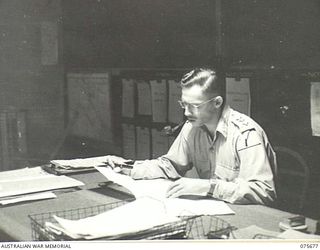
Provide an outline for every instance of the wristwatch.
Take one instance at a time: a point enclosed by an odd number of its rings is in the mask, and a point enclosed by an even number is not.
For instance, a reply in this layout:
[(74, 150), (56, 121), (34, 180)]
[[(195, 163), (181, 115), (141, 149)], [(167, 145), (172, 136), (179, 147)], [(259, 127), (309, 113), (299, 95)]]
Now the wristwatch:
[(209, 196), (213, 196), (213, 194), (216, 184), (216, 180), (214, 179), (209, 179), (210, 187), (210, 188), (207, 194)]

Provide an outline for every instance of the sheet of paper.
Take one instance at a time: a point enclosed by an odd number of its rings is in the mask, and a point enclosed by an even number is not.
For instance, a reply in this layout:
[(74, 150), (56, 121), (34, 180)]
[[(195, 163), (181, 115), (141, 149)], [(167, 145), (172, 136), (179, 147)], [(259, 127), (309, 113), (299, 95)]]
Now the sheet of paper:
[(123, 157), (127, 159), (136, 159), (136, 139), (135, 126), (132, 124), (128, 124), (122, 123), (122, 133), (123, 151)]
[(256, 237), (258, 237), (258, 235), (261, 235), (262, 237), (275, 238), (279, 238), (278, 236), (279, 232), (275, 231), (272, 231), (264, 229), (255, 225), (251, 225), (249, 226), (244, 228), (240, 228), (234, 231), (233, 232), (234, 238), (237, 239), (252, 239)]
[(136, 129), (136, 140), (138, 146), (136, 148), (136, 159), (139, 160), (146, 159), (150, 159), (151, 155), (151, 133), (149, 128), (145, 127), (141, 127), (137, 126)]
[(147, 82), (143, 81), (139, 81), (138, 83), (137, 81), (138, 102), (138, 114), (141, 115), (150, 115), (152, 114), (151, 95), (151, 91), (150, 84)]
[(66, 160), (54, 160), (50, 161), (51, 163), (61, 167), (68, 168), (88, 168), (98, 166), (105, 165), (106, 157), (107, 156), (100, 156), (98, 157), (82, 158)]
[(131, 79), (122, 79), (122, 116), (130, 118), (133, 118), (135, 113), (135, 109), (134, 94), (135, 94), (134, 87), (134, 81)]
[(238, 80), (234, 78), (226, 78), (226, 100), (227, 104), (231, 106), (234, 109), (240, 112), (250, 116), (250, 112), (251, 112), (250, 108), (251, 104), (250, 89), (249, 78), (242, 78)]
[(211, 215), (234, 214), (234, 212), (225, 202), (221, 201), (202, 199), (193, 200), (177, 198), (166, 198), (166, 194), (168, 189), (172, 182), (172, 181), (164, 179), (144, 180), (134, 180), (128, 176), (116, 173), (109, 168), (101, 167), (95, 168), (101, 173), (109, 180), (122, 186), (128, 189), (136, 198), (136, 199), (144, 197), (150, 197), (158, 200), (162, 200), (166, 208), (169, 213), (176, 216), (189, 215)]
[(56, 195), (52, 192), (41, 192), (39, 193), (24, 195), (17, 197), (13, 198), (5, 199), (0, 200), (0, 204), (3, 205), (5, 205), (17, 203), (26, 201), (39, 200), (56, 198)]
[(279, 238), (288, 239), (320, 239), (320, 237), (319, 235), (309, 234), (301, 232), (294, 230), (290, 229), (283, 232), (278, 235)]
[(145, 196), (154, 198), (160, 200), (166, 199), (166, 193), (169, 187), (172, 182), (168, 180), (163, 179), (147, 180), (135, 180), (128, 176), (114, 172), (112, 169), (104, 167), (96, 167), (97, 170), (102, 174), (109, 180), (124, 187), (130, 191), (136, 198), (145, 197)]
[(220, 215), (235, 214), (233, 210), (224, 202), (222, 201), (202, 199), (198, 199), (194, 200), (177, 198), (169, 198), (165, 200), (165, 204), (168, 212), (169, 212), (173, 215), (177, 216), (181, 216), (204, 215)]
[(151, 132), (152, 136), (152, 158), (156, 158), (163, 155), (167, 153), (169, 148), (169, 143), (168, 136), (163, 133), (163, 132), (153, 128)]
[(149, 82), (151, 86), (152, 106), (152, 118), (153, 122), (167, 122), (167, 95), (166, 80), (156, 81), (157, 80), (153, 80)]
[(312, 135), (315, 136), (320, 136), (320, 82), (311, 82), (311, 87), (310, 91), (311, 91), (310, 95), (311, 121)]
[(0, 197), (5, 197), (18, 195), (30, 193), (34, 193), (43, 191), (81, 186), (85, 184), (70, 177), (64, 176), (58, 176), (48, 173), (44, 171), (39, 167), (34, 168), (27, 168), (19, 170), (14, 170), (1, 173), (0, 177), (0, 184), (2, 188), (0, 191)]
[(168, 116), (168, 120), (169, 122), (178, 124), (182, 122), (183, 118), (183, 111), (177, 101), (181, 99), (181, 90), (180, 83), (173, 80), (169, 80), (168, 82), (169, 92), (169, 98)]
[(82, 236), (87, 239), (91, 239), (96, 238), (133, 233), (152, 228), (153, 227), (170, 223), (179, 222), (180, 219), (167, 213), (165, 208), (161, 201), (145, 197), (108, 211), (100, 214), (75, 221), (65, 219), (55, 216), (54, 217), (63, 228), (72, 235)]

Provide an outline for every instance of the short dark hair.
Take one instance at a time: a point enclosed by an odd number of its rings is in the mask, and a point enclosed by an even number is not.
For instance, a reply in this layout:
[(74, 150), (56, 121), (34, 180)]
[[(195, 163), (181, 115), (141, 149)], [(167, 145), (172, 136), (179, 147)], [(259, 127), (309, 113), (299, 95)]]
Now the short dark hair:
[(203, 92), (210, 95), (212, 93), (216, 93), (214, 94), (221, 95), (224, 99), (225, 95), (225, 80), (221, 73), (218, 73), (216, 70), (208, 68), (195, 68), (184, 75), (181, 80), (180, 85), (181, 83), (181, 88), (188, 88), (193, 86), (196, 85), (203, 87)]

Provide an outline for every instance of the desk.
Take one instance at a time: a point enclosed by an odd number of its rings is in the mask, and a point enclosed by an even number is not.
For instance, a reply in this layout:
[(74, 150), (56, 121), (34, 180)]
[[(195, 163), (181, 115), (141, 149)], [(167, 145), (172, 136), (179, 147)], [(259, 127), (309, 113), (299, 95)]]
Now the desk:
[[(129, 196), (110, 189), (104, 189), (104, 193), (94, 191), (98, 187), (98, 183), (107, 181), (99, 172), (74, 175), (73, 177), (87, 184), (80, 189), (75, 191), (69, 192), (58, 191), (56, 199), (37, 201), (18, 204), (0, 208), (0, 241), (32, 241), (30, 221), (27, 215), (32, 214), (78, 208), (105, 204), (129, 198)], [(230, 207), (235, 211), (236, 215), (219, 216), (223, 219), (227, 221), (232, 225), (238, 228), (243, 228), (252, 225), (258, 226), (268, 230), (279, 231), (278, 225), (282, 218), (293, 214), (260, 205), (238, 205), (230, 204)], [(315, 232), (316, 225), (316, 221), (308, 218), (307, 217), (306, 222), (308, 226), (308, 231)]]

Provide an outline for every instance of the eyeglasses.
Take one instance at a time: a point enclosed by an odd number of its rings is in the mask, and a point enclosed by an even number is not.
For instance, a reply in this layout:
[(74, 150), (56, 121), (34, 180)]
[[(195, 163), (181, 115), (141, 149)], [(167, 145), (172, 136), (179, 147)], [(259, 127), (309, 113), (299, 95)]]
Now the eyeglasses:
[(216, 99), (218, 97), (213, 97), (215, 98), (210, 99), (199, 104), (193, 104), (185, 102), (184, 102), (180, 100), (178, 102), (183, 110), (184, 109), (187, 107), (194, 110), (197, 110), (204, 105)]

